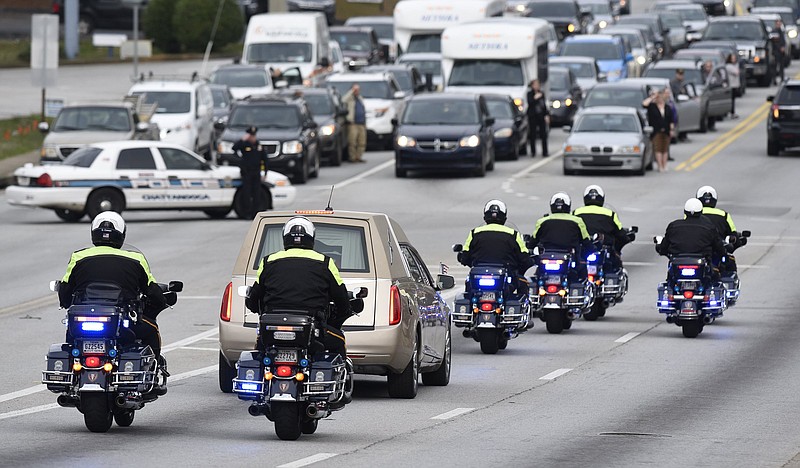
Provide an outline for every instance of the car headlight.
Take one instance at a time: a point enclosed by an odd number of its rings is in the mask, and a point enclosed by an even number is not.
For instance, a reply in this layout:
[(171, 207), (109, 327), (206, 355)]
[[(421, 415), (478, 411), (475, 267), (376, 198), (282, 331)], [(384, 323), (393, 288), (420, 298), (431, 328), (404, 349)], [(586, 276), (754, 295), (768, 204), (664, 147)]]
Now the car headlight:
[(568, 98), (564, 100), (564, 102), (565, 106), (569, 107), (572, 106), (573, 102), (574, 101), (570, 98)]
[(567, 27), (567, 31), (571, 33), (575, 31), (576, 29), (575, 25), (573, 24), (569, 24)]
[(551, 107), (554, 109), (557, 109), (561, 107), (561, 103), (559, 100), (555, 100), (551, 103)]
[(287, 154), (297, 154), (303, 152), (303, 146), (301, 142), (297, 140), (293, 140), (291, 141), (287, 141), (282, 144), (282, 153)]
[(386, 108), (381, 108), (375, 109), (374, 114), (376, 118), (379, 118), (386, 114), (389, 110), (389, 107), (384, 107)]
[(798, 35), (798, 31), (795, 29), (790, 29), (787, 33), (788, 37), (793, 39), (797, 37)]
[(520, 98), (514, 98), (513, 101), (514, 103), (518, 108), (521, 112), (523, 109), (523, 100)]
[(603, 20), (602, 20), (598, 23), (598, 27), (601, 29), (606, 28), (608, 25), (607, 21)]
[(473, 148), (478, 146), (480, 143), (480, 138), (476, 135), (470, 135), (472, 136), (462, 137), (459, 141), (459, 147), (469, 147)]
[(510, 128), (503, 128), (496, 131), (495, 130), (494, 136), (497, 138), (508, 138), (512, 136), (513, 132), (514, 131)]
[(623, 154), (637, 154), (641, 153), (641, 147), (638, 145), (634, 145), (632, 146), (622, 146), (618, 147), (618, 153)]
[(329, 124), (329, 125), (322, 126), (320, 131), (323, 136), (330, 136), (334, 134), (336, 129), (336, 125), (334, 124)]
[(589, 147), (582, 145), (569, 145), (569, 144), (564, 147), (564, 153), (577, 154), (589, 154), (590, 152)]
[(415, 138), (401, 135), (397, 138), (396, 142), (399, 147), (414, 147), (416, 146), (416, 142)]
[(218, 153), (225, 154), (231, 154), (234, 152), (233, 149), (234, 142), (226, 141), (221, 141), (218, 143), (218, 147), (217, 149)]
[(515, 6), (516, 10), (517, 11), (521, 13), (524, 12), (526, 7), (525, 4), (519, 4)]
[(724, 0), (724, 2), (723, 3), (725, 7), (729, 7), (731, 5), (730, 0)]
[(57, 157), (57, 148), (53, 146), (43, 146), (40, 153), (42, 157)]
[(636, 62), (640, 65), (645, 65), (646, 61), (646, 57), (642, 56), (638, 56), (636, 59)]

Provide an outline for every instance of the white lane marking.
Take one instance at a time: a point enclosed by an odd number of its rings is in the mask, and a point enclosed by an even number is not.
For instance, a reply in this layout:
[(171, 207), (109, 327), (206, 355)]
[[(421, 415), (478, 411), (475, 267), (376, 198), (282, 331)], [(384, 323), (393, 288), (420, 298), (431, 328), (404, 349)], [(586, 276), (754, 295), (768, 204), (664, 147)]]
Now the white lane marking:
[[(218, 333), (218, 329), (214, 328), (171, 344), (162, 348), (162, 354), (193, 343), (200, 340), (205, 339)], [(10, 401), (10, 400), (41, 392), (46, 390), (46, 386), (42, 384), (6, 394), (0, 395), (0, 402)]]
[(554, 371), (546, 375), (539, 378), (539, 380), (552, 380), (571, 371), (573, 369), (569, 368), (562, 368)]
[(631, 332), (615, 340), (616, 343), (625, 343), (631, 340), (640, 334), (639, 332)]
[(219, 348), (208, 348), (200, 347), (184, 346), (178, 349), (187, 350), (210, 351), (219, 351)]
[(297, 460), (289, 463), (278, 465), (277, 468), (297, 468), (313, 464), (336, 456), (339, 454), (333, 453), (319, 453), (299, 460)]
[(524, 169), (517, 173), (511, 176), (506, 180), (512, 181), (518, 178), (522, 177), (551, 162), (563, 156), (563, 151), (559, 150), (558, 152), (553, 154), (552, 156), (546, 157), (539, 161)]
[[(41, 412), (61, 407), (56, 403), (55, 403), (53, 404), (42, 405), (24, 409), (4, 413), (0, 413), (0, 420)], [(203, 368), (198, 369), (173, 376), (168, 379), (168, 383), (172, 383), (208, 373), (215, 371), (219, 368), (217, 364)]]
[(456, 408), (456, 409), (446, 412), (430, 418), (430, 419), (435, 420), (445, 420), (474, 411), (476, 408)]
[(332, 184), (337, 188), (342, 188), (354, 183), (392, 166), (395, 164), (394, 157), (392, 159), (381, 164), (371, 169), (361, 173), (337, 183)]

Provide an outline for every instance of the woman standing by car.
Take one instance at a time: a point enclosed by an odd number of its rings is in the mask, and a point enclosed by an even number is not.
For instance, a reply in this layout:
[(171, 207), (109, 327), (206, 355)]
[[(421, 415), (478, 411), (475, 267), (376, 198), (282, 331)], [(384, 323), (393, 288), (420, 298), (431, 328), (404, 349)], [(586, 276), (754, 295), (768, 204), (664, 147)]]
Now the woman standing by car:
[(664, 90), (653, 91), (648, 98), (644, 100), (642, 104), (647, 110), (647, 120), (649, 124), (653, 129), (651, 136), (653, 144), (653, 149), (659, 172), (663, 172), (667, 170), (667, 165), (669, 150), (670, 140), (674, 132), (674, 119), (673, 112), (670, 106), (666, 103)]
[(728, 55), (725, 66), (728, 75), (730, 88), (734, 90), (731, 94), (732, 103), (731, 106), (731, 119), (737, 119), (738, 115), (735, 111), (735, 104), (736, 94), (735, 90), (738, 90), (741, 85), (740, 78), (740, 73), (737, 56), (732, 53)]

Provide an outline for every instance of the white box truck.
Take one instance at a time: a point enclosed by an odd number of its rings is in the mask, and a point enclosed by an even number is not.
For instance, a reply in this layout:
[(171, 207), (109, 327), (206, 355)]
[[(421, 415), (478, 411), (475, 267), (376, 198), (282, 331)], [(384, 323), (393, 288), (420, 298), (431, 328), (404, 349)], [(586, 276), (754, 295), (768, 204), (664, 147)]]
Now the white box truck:
[(329, 30), (324, 14), (317, 12), (297, 13), (269, 13), (254, 15), (250, 20), (246, 31), (241, 62), (248, 64), (259, 64), (279, 70), (284, 70), (297, 67), (305, 78), (316, 68), (322, 56), (330, 60), (329, 43)]
[(442, 61), (444, 92), (470, 92), (502, 94), (511, 96), (522, 111), (526, 108), (525, 99), (528, 85), (532, 79), (539, 79), (543, 90), (548, 91), (548, 24), (546, 20), (534, 18), (494, 18), (448, 27), (442, 34)]
[(397, 3), (394, 10), (394, 39), (396, 43), (398, 55), (408, 52), (440, 52), (440, 37), (442, 32), (446, 27), (457, 24), (492, 17), (501, 17), (506, 5), (504, 0), (404, 0)]

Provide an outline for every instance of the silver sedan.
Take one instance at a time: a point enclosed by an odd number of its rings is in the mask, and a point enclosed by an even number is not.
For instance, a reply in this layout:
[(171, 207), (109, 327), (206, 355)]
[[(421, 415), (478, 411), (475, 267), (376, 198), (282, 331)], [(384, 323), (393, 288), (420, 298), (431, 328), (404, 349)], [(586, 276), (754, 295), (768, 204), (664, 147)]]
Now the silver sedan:
[(575, 174), (580, 171), (629, 171), (641, 176), (652, 167), (653, 155), (650, 137), (653, 128), (645, 126), (636, 109), (628, 107), (605, 106), (582, 109), (575, 118), (574, 127), (564, 127), (570, 134), (564, 144), (563, 169), (565, 175)]

